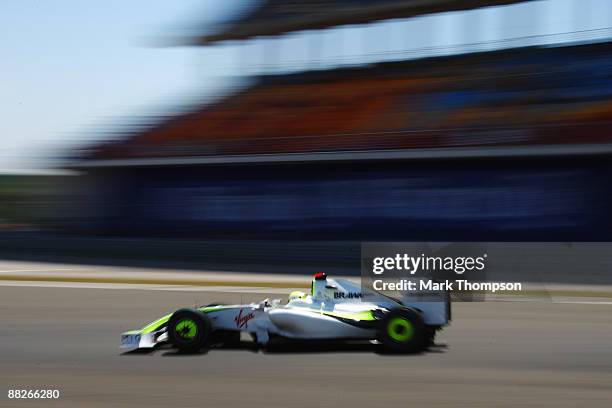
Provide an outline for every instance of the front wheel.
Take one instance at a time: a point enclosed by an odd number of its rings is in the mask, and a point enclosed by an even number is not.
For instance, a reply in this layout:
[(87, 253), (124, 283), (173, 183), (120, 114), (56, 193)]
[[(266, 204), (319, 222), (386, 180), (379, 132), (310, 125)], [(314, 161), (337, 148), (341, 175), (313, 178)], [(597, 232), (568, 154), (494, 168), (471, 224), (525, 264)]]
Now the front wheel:
[(203, 348), (208, 344), (211, 334), (211, 324), (207, 315), (195, 309), (180, 309), (171, 316), (168, 323), (168, 334), (169, 342), (183, 352), (196, 352)]
[(412, 309), (396, 309), (387, 313), (380, 323), (378, 336), (378, 340), (389, 350), (393, 352), (406, 353), (414, 353), (423, 350), (426, 344), (426, 328), (420, 313)]

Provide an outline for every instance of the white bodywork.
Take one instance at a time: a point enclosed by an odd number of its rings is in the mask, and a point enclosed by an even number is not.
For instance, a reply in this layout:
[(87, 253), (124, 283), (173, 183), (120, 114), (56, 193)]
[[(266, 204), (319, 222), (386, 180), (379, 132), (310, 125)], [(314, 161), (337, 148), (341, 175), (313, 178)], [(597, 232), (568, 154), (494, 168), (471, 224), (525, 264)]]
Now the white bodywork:
[[(447, 324), (450, 318), (447, 298), (438, 296), (437, 300), (402, 299), (401, 303), (377, 293), (363, 293), (360, 285), (346, 279), (329, 279), (313, 282), (313, 295), (293, 294), (286, 305), (281, 305), (280, 300), (265, 300), (259, 303), (240, 305), (226, 305), (200, 308), (210, 319), (213, 330), (226, 330), (246, 332), (256, 335), (257, 343), (264, 344), (268, 342), (270, 335), (276, 335), (292, 339), (376, 339), (376, 314), (400, 307), (409, 307), (419, 310), (426, 325), (440, 327)], [(125, 349), (150, 348), (167, 341), (164, 325), (158, 330), (152, 331), (142, 330), (123, 333), (121, 347)]]

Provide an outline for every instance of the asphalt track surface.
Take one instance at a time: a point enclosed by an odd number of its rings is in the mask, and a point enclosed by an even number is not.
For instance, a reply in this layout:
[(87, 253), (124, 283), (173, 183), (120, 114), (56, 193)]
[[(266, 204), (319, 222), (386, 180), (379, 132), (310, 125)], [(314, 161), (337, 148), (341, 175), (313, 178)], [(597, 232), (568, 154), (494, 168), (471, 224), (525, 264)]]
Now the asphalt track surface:
[[(147, 354), (122, 354), (117, 347), (121, 331), (136, 328), (177, 307), (221, 301), (229, 303), (261, 299), (261, 294), (36, 287), (1, 287), (0, 294), (0, 406), (19, 407), (353, 407), (401, 406), (406, 407), (497, 407), (502, 406), (539, 407), (612, 407), (612, 304), (556, 304), (548, 302), (495, 302), (454, 304), (454, 322), (438, 337), (436, 348), (424, 354), (395, 356), (380, 354), (377, 345), (278, 345), (266, 351), (258, 350), (249, 342), (240, 349), (213, 349), (204, 354), (182, 355), (163, 349)], [(7, 389), (60, 389), (60, 400), (7, 400)]]

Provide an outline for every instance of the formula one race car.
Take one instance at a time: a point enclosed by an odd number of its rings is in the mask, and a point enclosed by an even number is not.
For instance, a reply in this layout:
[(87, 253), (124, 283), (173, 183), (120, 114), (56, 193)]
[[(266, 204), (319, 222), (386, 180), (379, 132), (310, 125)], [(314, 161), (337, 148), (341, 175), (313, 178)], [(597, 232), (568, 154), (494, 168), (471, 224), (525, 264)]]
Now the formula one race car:
[(360, 285), (345, 279), (328, 279), (324, 273), (317, 273), (312, 282), (310, 295), (298, 291), (290, 293), (288, 303), (282, 306), (280, 300), (265, 300), (259, 303), (240, 305), (211, 305), (190, 309), (180, 309), (157, 320), (138, 330), (122, 333), (120, 346), (124, 349), (146, 349), (167, 343), (185, 352), (196, 352), (212, 344), (222, 344), (240, 343), (240, 332), (250, 333), (259, 345), (267, 345), (271, 336), (302, 340), (376, 340), (393, 352), (417, 352), (433, 344), (435, 333), (450, 321), (450, 298), (445, 291), (434, 299), (426, 299), (416, 296), (412, 299), (405, 297), (397, 300), (375, 292), (364, 292)]

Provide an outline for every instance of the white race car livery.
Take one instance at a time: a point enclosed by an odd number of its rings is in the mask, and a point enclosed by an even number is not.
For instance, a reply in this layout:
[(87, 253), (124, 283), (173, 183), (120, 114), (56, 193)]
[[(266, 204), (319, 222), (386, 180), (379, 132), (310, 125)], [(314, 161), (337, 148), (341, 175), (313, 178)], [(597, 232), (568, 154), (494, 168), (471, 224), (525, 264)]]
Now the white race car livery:
[(350, 339), (377, 340), (392, 352), (417, 352), (433, 343), (435, 333), (450, 322), (450, 299), (447, 292), (438, 293), (437, 298), (424, 300), (418, 297), (394, 299), (375, 292), (364, 292), (359, 284), (347, 279), (328, 279), (325, 273), (317, 273), (312, 281), (310, 294), (297, 291), (290, 293), (287, 304), (281, 304), (280, 299), (272, 300), (266, 299), (258, 303), (239, 305), (211, 305), (190, 309), (181, 309), (160, 318), (140, 329), (122, 333), (120, 346), (125, 349), (145, 349), (168, 343), (184, 352), (195, 352), (216, 343), (239, 343), (241, 331), (251, 334), (260, 345), (266, 345), (272, 336), (290, 339), (309, 340), (346, 340)]

